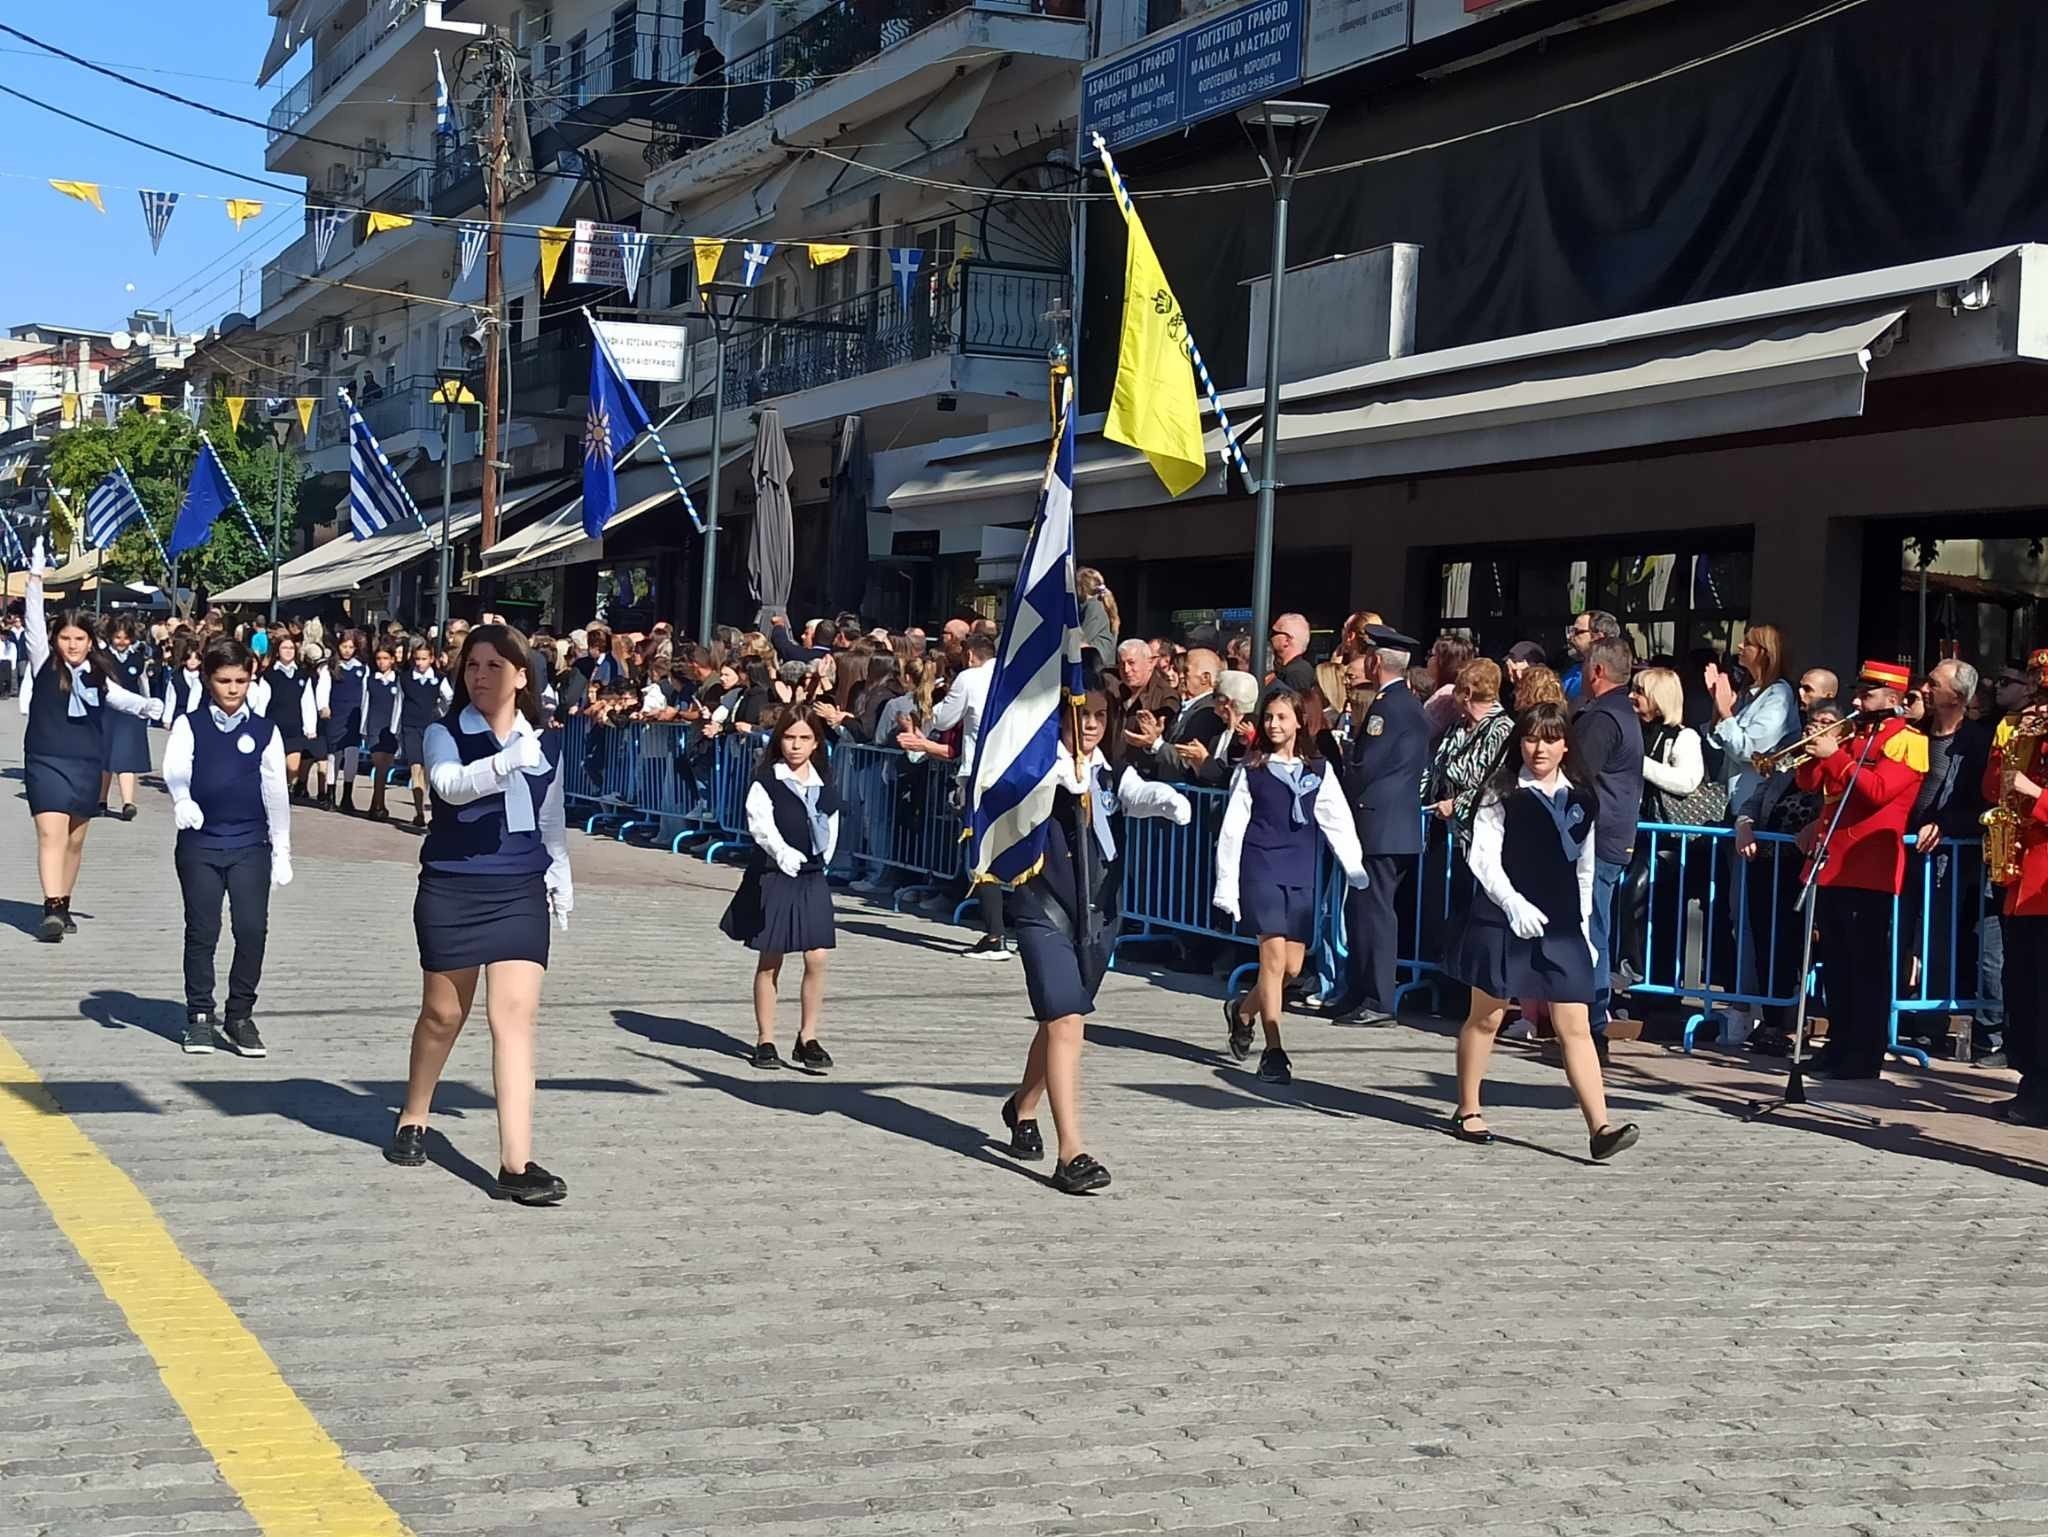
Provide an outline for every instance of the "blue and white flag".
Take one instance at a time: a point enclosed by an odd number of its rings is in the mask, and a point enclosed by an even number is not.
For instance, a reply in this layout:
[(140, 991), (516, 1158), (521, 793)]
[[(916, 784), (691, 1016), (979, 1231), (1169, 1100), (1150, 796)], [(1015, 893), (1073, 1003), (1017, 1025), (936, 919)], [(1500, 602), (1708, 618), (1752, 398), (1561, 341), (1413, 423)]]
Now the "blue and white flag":
[(605, 339), (592, 322), (593, 347), (584, 451), (583, 483), (584, 489), (583, 523), (587, 536), (599, 537), (618, 505), (616, 465), (629, 448), (652, 426), (642, 401), (620, 371)]
[(161, 241), (179, 199), (179, 193), (147, 190), (140, 190), (139, 194), (148, 232), (151, 238), (153, 255), (160, 252)]
[(755, 287), (772, 257), (776, 248), (775, 243), (754, 241), (746, 244), (743, 250), (743, 282), (746, 287)]
[(643, 231), (631, 229), (620, 229), (616, 236), (621, 252), (621, 258), (625, 279), (625, 289), (630, 302), (637, 294), (644, 261), (651, 235)]
[(339, 390), (338, 395), (348, 414), (350, 445), (350, 480), (348, 501), (352, 536), (360, 542), (407, 516), (421, 522), (418, 509), (346, 390)]
[(319, 210), (315, 218), (313, 230), (314, 249), (316, 270), (325, 266), (337, 231), (354, 216), (351, 210), (335, 208)]
[(451, 99), (440, 52), (437, 48), (434, 52), (435, 72), (435, 133), (437, 138), (453, 137), (455, 129)]
[(8, 570), (27, 569), (29, 562), (12, 522), (5, 513), (0, 513), (0, 537), (0, 560)]
[(210, 440), (202, 436), (202, 448), (192, 470), (187, 491), (176, 518), (166, 553), (175, 557), (207, 544), (214, 522), (231, 506), (237, 509), (266, 563), (270, 550), (223, 466)]
[(1048, 463), (1039, 506), (1014, 587), (981, 725), (970, 784), (970, 870), (974, 876), (1012, 883), (1028, 875), (1040, 860), (1061, 770), (1060, 720), (1083, 687), (1078, 603), (1074, 587), (1073, 500), (1075, 429), (1070, 389), (1055, 447)]
[(903, 313), (908, 314), (912, 308), (913, 291), (922, 266), (924, 253), (919, 247), (892, 248), (889, 253), (890, 268)]
[(124, 469), (118, 466), (103, 478), (90, 493), (87, 500), (85, 531), (87, 542), (94, 549), (104, 551), (131, 525), (146, 518), (144, 505)]
[(479, 258), (484, 251), (489, 231), (489, 225), (481, 222), (467, 221), (459, 225), (459, 282), (468, 282)]

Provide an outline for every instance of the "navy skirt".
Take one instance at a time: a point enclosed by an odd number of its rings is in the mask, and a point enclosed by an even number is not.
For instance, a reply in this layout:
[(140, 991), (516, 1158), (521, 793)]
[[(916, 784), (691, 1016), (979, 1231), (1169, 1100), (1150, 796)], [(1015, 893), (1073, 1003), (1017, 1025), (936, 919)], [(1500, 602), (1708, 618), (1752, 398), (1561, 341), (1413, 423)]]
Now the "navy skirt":
[(330, 755), (338, 755), (357, 744), (360, 738), (360, 716), (352, 713), (346, 717), (333, 717), (322, 724), (325, 751)]
[(407, 764), (424, 766), (424, 727), (400, 727), (400, 744), (404, 760)]
[(1593, 966), (1585, 937), (1577, 925), (1561, 932), (1553, 930), (1532, 941), (1515, 936), (1502, 911), (1483, 891), (1474, 890), (1469, 913), (1446, 958), (1446, 970), (1457, 980), (1492, 997), (1527, 1002), (1592, 1004), (1595, 993)]
[(1116, 938), (1117, 924), (1099, 919), (1090, 943), (1084, 946), (1074, 937), (1064, 907), (1034, 879), (1012, 893), (1008, 916), (1008, 928), (1018, 947), (1033, 1017), (1040, 1024), (1071, 1016), (1086, 1016), (1094, 1013), (1098, 991)]
[(24, 760), (24, 781), (31, 814), (62, 813), (74, 819), (90, 819), (102, 808), (101, 777), (105, 753), (99, 759), (64, 757), (30, 754)]
[(103, 716), (103, 738), (105, 746), (105, 771), (111, 773), (146, 774), (153, 768), (147, 722), (141, 718), (108, 709)]
[(544, 967), (548, 964), (550, 935), (545, 883), (543, 875), (453, 875), (421, 870), (414, 910), (414, 922), (422, 970), (430, 972), (452, 972), (502, 961), (528, 960)]
[(368, 750), (373, 754), (383, 754), (395, 757), (399, 753), (400, 744), (395, 733), (386, 730), (370, 741)]
[(836, 947), (836, 930), (830, 889), (823, 868), (814, 863), (792, 878), (779, 870), (750, 867), (719, 923), (724, 935), (762, 954), (788, 954)]
[(1244, 932), (1253, 936), (1278, 936), (1306, 944), (1313, 937), (1315, 916), (1315, 894), (1311, 888), (1254, 881), (1241, 887), (1240, 898)]

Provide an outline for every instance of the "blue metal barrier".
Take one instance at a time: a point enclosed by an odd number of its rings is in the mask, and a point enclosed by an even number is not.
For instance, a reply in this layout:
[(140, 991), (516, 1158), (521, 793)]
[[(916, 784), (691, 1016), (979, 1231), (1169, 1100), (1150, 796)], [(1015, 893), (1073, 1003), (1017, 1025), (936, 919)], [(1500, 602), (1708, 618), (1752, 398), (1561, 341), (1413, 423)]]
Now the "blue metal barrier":
[(736, 729), (718, 735), (713, 744), (709, 815), (718, 832), (705, 848), (704, 859), (710, 864), (725, 850), (752, 846), (746, 823), (745, 799), (761, 754), (768, 740), (768, 733)]
[[(1890, 955), (1890, 1049), (1926, 1064), (1927, 1054), (1916, 1046), (1902, 1046), (1897, 1035), (1901, 1016), (1920, 1012), (1942, 1016), (1976, 1012), (1982, 1001), (1978, 996), (1977, 940), (1985, 917), (1995, 912), (1993, 891), (1984, 876), (1981, 838), (1945, 839), (1928, 855), (1919, 853), (1917, 833), (1908, 836), (1909, 853), (1904, 887), (1895, 908)], [(1915, 974), (1909, 983), (1904, 976), (1909, 965)]]

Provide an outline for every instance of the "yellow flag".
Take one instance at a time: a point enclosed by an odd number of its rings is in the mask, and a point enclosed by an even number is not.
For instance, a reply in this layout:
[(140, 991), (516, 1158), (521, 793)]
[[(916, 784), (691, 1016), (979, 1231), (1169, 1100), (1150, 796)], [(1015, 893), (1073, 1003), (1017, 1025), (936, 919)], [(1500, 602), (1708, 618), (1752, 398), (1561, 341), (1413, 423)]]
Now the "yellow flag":
[(232, 429), (238, 430), (250, 397), (226, 396), (225, 403)]
[(851, 244), (827, 244), (813, 243), (808, 245), (810, 265), (815, 268), (827, 265), (842, 260), (852, 251)]
[(724, 248), (727, 243), (723, 238), (693, 237), (693, 252), (697, 279), (700, 286), (715, 280)]
[(76, 424), (79, 412), (80, 400), (79, 394), (65, 391), (62, 395), (60, 406), (60, 425), (71, 426)]
[(225, 209), (228, 216), (239, 229), (246, 220), (260, 215), (265, 205), (261, 200), (230, 198), (225, 200)]
[(1172, 496), (1178, 496), (1202, 480), (1206, 463), (1201, 418), (1193, 369), (1187, 348), (1185, 320), (1149, 239), (1099, 135), (1095, 140), (1127, 224), (1127, 253), (1122, 328), (1115, 385), (1103, 432), (1105, 437), (1142, 451)]
[(318, 397), (295, 397), (294, 401), (300, 422), (302, 435), (309, 436), (313, 417)]
[(99, 184), (85, 181), (51, 179), (48, 184), (60, 193), (90, 205), (103, 214), (105, 209)]
[(415, 222), (410, 216), (374, 210), (367, 214), (365, 239), (381, 232), (409, 227)]
[(540, 260), (543, 294), (549, 291), (555, 278), (563, 252), (574, 235), (574, 228), (556, 227), (543, 227), (538, 231), (540, 246)]
[(139, 397), (143, 409), (149, 411), (158, 411), (162, 409), (163, 398), (162, 394), (144, 394)]

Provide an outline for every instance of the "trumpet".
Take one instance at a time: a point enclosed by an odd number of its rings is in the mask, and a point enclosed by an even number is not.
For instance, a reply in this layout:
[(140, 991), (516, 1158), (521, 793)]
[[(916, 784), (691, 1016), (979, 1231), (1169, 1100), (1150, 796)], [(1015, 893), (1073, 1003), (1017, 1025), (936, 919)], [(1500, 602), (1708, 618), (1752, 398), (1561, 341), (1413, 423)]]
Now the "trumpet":
[(1783, 771), (1795, 770), (1813, 758), (1812, 745), (1825, 735), (1844, 729), (1851, 724), (1855, 718), (1848, 720), (1835, 720), (1814, 728), (1797, 740), (1773, 751), (1753, 754), (1750, 761), (1754, 770), (1761, 775), (1768, 777)]

